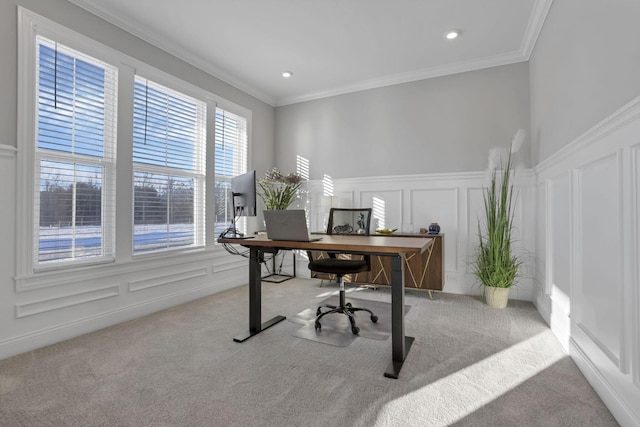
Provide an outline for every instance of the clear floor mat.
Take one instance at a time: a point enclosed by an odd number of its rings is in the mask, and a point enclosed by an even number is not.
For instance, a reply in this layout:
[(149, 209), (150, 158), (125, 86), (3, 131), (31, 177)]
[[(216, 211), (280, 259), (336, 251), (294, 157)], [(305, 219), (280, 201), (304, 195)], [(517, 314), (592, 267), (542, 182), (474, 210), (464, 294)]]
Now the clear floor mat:
[[(300, 324), (303, 326), (294, 332), (294, 336), (306, 339), (336, 346), (346, 347), (358, 337), (379, 340), (386, 340), (391, 334), (391, 304), (387, 302), (375, 301), (353, 298), (347, 298), (346, 301), (351, 303), (354, 307), (360, 307), (370, 309), (378, 318), (377, 323), (373, 323), (368, 312), (360, 311), (355, 313), (356, 323), (360, 330), (359, 334), (354, 335), (351, 330), (351, 326), (346, 314), (334, 313), (324, 316), (321, 321), (322, 327), (319, 331), (315, 331), (316, 306), (304, 310), (288, 320), (294, 323)], [(338, 305), (340, 297), (336, 295), (328, 298), (318, 304)], [(410, 305), (405, 305), (405, 315), (410, 310)]]

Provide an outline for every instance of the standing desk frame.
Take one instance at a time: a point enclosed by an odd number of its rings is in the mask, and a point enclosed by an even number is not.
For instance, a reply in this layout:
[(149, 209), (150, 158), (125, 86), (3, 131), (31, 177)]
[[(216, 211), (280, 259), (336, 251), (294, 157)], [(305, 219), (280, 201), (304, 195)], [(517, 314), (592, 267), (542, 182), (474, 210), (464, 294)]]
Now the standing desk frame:
[(249, 330), (235, 337), (234, 341), (243, 342), (287, 318), (281, 314), (262, 323), (261, 306), (261, 264), (264, 259), (264, 253), (276, 248), (284, 249), (316, 250), (329, 252), (387, 256), (391, 257), (391, 287), (392, 359), (384, 374), (385, 377), (397, 379), (415, 337), (405, 336), (404, 289), (404, 260), (407, 255), (423, 253), (433, 243), (433, 239), (420, 239), (380, 236), (324, 235), (322, 240), (314, 242), (274, 241), (262, 236), (249, 239), (219, 238), (217, 242), (243, 245), (250, 249), (249, 268)]

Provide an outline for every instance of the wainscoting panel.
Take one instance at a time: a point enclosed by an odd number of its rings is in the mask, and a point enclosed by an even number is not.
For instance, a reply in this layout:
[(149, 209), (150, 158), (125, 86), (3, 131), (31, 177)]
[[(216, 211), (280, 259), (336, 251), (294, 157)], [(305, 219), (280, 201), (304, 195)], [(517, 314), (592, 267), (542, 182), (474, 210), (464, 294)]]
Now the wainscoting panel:
[(640, 390), (640, 262), (637, 261), (640, 259), (640, 143), (633, 146), (631, 150), (631, 182), (630, 191), (632, 196), (631, 205), (631, 223), (634, 231), (631, 235), (632, 239), (631, 248), (631, 254), (626, 258), (631, 267), (629, 280), (630, 282), (630, 289), (628, 301), (630, 306), (626, 308), (630, 314), (629, 319), (626, 320), (629, 324), (627, 337), (629, 341), (630, 353), (630, 368), (633, 375), (634, 384), (637, 390)]
[[(321, 230), (323, 220), (331, 207), (352, 207), (344, 204), (344, 194), (353, 194), (353, 200), (359, 201), (359, 206), (372, 206), (375, 216), (380, 219), (379, 227), (394, 228), (412, 227), (415, 233), (421, 228), (427, 228), (431, 222), (438, 222), (445, 237), (445, 279), (444, 292), (470, 294), (479, 293), (479, 288), (474, 285), (475, 279), (469, 268), (477, 243), (477, 221), (482, 212), (482, 189), (486, 184), (487, 174), (483, 172), (465, 173), (435, 174), (347, 179), (333, 179), (335, 197), (327, 199), (322, 181), (309, 182), (309, 220), (311, 230)], [(517, 209), (517, 219), (521, 228), (526, 229), (534, 224), (534, 191), (519, 191), (533, 185), (534, 179), (531, 171), (521, 170), (517, 181), (519, 195)], [(513, 298), (532, 300), (531, 274), (527, 273), (513, 290)], [(522, 253), (533, 254), (533, 247), (526, 247), (535, 240), (522, 241)], [(297, 264), (299, 275), (308, 274), (304, 261), (301, 256)], [(527, 256), (522, 271), (532, 271), (533, 256)]]
[(360, 206), (365, 207), (372, 207), (373, 210), (371, 226), (373, 230), (380, 228), (394, 228), (398, 226), (391, 227), (392, 224), (400, 224), (403, 216), (402, 207), (403, 205), (402, 200), (403, 194), (402, 190), (388, 190), (386, 191), (362, 191), (360, 194)]
[(467, 196), (467, 209), (465, 217), (466, 227), (467, 232), (466, 239), (462, 235), (461, 238), (466, 244), (465, 251), (466, 255), (465, 259), (461, 259), (462, 266), (470, 266), (476, 257), (478, 245), (478, 220), (484, 217), (483, 198), (482, 187), (478, 186), (478, 187), (467, 188), (466, 194)]
[(50, 311), (63, 309), (100, 300), (102, 299), (115, 297), (119, 295), (119, 287), (116, 285), (95, 289), (89, 289), (84, 291), (67, 294), (63, 294), (55, 297), (42, 300), (16, 304), (16, 318), (20, 318), (48, 312)]
[(639, 263), (640, 241), (639, 201), (640, 181), (638, 166), (640, 162), (640, 97), (598, 124), (536, 167), (538, 189), (544, 189), (546, 196), (537, 200), (543, 206), (538, 215), (537, 238), (536, 305), (562, 343), (566, 342), (573, 359), (621, 425), (640, 426), (640, 409), (637, 404), (640, 399), (640, 317)]
[(620, 198), (618, 157), (614, 154), (594, 161), (576, 170), (576, 184), (577, 210), (575, 215), (578, 270), (576, 275), (574, 319), (575, 325), (591, 339), (611, 360), (618, 368), (620, 361), (621, 335), (623, 328), (621, 315), (622, 307), (623, 283), (621, 279), (622, 259), (620, 225)]
[(549, 243), (547, 273), (547, 285), (544, 290), (550, 295), (552, 303), (550, 321), (552, 328), (561, 332), (557, 334), (567, 349), (570, 330), (571, 300), (571, 226), (571, 177), (569, 173), (565, 173), (549, 179), (547, 189), (548, 210), (549, 214), (547, 220), (547, 239)]
[(137, 292), (155, 287), (169, 285), (200, 277), (205, 277), (207, 274), (207, 268), (199, 268), (199, 269), (179, 271), (168, 275), (160, 275), (139, 280), (132, 280), (128, 282), (129, 292)]
[[(549, 218), (551, 211), (548, 207), (552, 206), (550, 199), (549, 180), (545, 181), (538, 181), (534, 187), (536, 195), (535, 199), (536, 203), (535, 229), (534, 243), (533, 245), (535, 252), (533, 286), (532, 291), (532, 300), (542, 317), (551, 325), (552, 307), (552, 303), (550, 298), (551, 292), (551, 279), (552, 274), (549, 266), (552, 264), (546, 259), (551, 257), (552, 251), (550, 247), (552, 242), (548, 235), (548, 225), (551, 221)], [(565, 330), (565, 334), (561, 336), (552, 328), (567, 352), (569, 348), (568, 338), (569, 334), (569, 325)], [(570, 264), (566, 267), (570, 270)]]
[(450, 189), (428, 189), (412, 190), (409, 192), (410, 210), (410, 223), (416, 233), (421, 228), (426, 228), (432, 222), (437, 222), (441, 227), (441, 231), (445, 233), (445, 269), (448, 271), (457, 271), (458, 251), (458, 231), (460, 227), (459, 220), (458, 188)]

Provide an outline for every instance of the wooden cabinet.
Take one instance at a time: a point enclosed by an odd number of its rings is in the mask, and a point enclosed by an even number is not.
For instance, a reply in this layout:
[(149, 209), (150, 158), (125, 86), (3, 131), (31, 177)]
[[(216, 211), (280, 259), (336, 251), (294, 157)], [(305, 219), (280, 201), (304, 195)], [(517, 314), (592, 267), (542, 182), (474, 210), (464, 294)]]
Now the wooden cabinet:
[[(396, 234), (392, 236), (419, 238), (433, 238), (434, 242), (424, 253), (408, 255), (405, 259), (405, 288), (427, 290), (430, 294), (432, 290), (442, 291), (444, 283), (444, 233), (435, 235), (423, 234)], [(389, 257), (379, 256), (371, 256), (371, 271), (345, 276), (347, 282), (388, 286), (391, 282), (391, 261)], [(331, 279), (329, 275), (312, 272), (312, 278)], [(314, 252), (310, 255), (315, 258), (327, 256), (324, 253)], [(346, 257), (350, 255), (339, 255)]]

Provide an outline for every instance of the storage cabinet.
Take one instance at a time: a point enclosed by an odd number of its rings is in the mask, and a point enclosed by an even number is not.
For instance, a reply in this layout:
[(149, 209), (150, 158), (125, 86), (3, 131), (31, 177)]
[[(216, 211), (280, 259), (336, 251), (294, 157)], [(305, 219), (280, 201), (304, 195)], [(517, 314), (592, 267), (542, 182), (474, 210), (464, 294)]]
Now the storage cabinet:
[[(405, 265), (404, 284), (406, 288), (426, 290), (431, 297), (431, 290), (442, 291), (444, 283), (444, 232), (436, 235), (422, 234), (392, 234), (396, 237), (431, 238), (435, 240), (428, 250), (421, 254), (411, 255), (405, 258)], [(389, 257), (379, 256), (371, 256), (371, 271), (345, 276), (345, 281), (356, 283), (390, 286), (391, 281), (391, 261)], [(311, 277), (329, 280), (329, 275), (313, 272)], [(327, 256), (327, 253), (311, 252), (314, 259)], [(351, 255), (339, 255), (346, 257)]]

